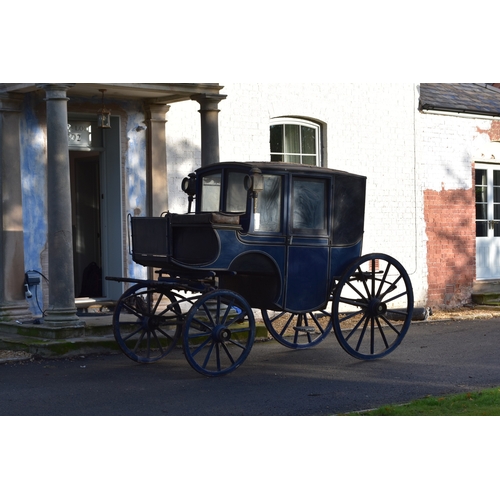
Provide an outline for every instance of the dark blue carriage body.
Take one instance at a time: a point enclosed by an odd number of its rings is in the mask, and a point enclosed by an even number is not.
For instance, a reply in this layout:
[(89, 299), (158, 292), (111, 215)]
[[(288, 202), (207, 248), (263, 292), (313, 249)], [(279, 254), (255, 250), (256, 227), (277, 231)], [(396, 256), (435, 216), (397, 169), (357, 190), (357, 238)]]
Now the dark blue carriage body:
[(163, 274), (181, 277), (208, 275), (218, 278), (218, 287), (238, 292), (254, 308), (301, 312), (321, 309), (328, 301), (334, 281), (352, 261), (361, 255), (364, 222), (366, 177), (341, 171), (296, 164), (265, 162), (226, 162), (214, 164), (198, 169), (189, 182), (185, 180), (185, 190), (195, 197), (195, 212), (186, 214), (167, 214), (161, 217), (135, 217), (131, 219), (133, 260), (140, 264), (161, 269)]

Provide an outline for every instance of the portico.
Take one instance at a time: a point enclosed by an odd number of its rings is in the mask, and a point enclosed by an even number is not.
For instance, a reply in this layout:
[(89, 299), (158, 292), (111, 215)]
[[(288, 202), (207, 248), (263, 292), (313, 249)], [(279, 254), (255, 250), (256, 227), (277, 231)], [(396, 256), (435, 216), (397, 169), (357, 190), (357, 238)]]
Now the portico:
[[(74, 235), (71, 216), (72, 210), (68, 137), (68, 112), (95, 113), (97, 105), (92, 103), (92, 98), (100, 88), (106, 88), (106, 98), (113, 102), (111, 116), (120, 116), (123, 103), (132, 102), (143, 109), (146, 139), (144, 151), (139, 155), (145, 159), (144, 170), (146, 205), (144, 215), (157, 215), (168, 210), (168, 164), (166, 150), (168, 139), (165, 126), (170, 107), (178, 102), (196, 100), (200, 105), (202, 165), (219, 160), (218, 130), (218, 103), (227, 96), (219, 94), (221, 87), (217, 84), (0, 84), (0, 184), (2, 193), (0, 239), (0, 320), (5, 321), (28, 316), (30, 312), (24, 294), (24, 274), (26, 270), (24, 250), (23, 197), (21, 179), (21, 164), (24, 154), (21, 144), (26, 144), (29, 138), (23, 136), (20, 121), (24, 115), (31, 113), (29, 94), (44, 92), (45, 110), (37, 110), (40, 116), (41, 132), (46, 139), (45, 162), (35, 167), (46, 171), (46, 214), (24, 214), (31, 217), (40, 216), (46, 220), (47, 233), (46, 246), (48, 269), (41, 269), (48, 278), (48, 297), (44, 297), (44, 324), (56, 328), (80, 327), (83, 323), (76, 313), (73, 253)], [(124, 185), (116, 187), (116, 183), (125, 177), (123, 158), (131, 139), (123, 132), (113, 141), (118, 152), (108, 162), (113, 162), (122, 174), (108, 180), (118, 193), (116, 204), (121, 196), (126, 196)], [(122, 262), (120, 275), (127, 276), (129, 272), (126, 262), (126, 228), (119, 233), (121, 251), (118, 256), (114, 250), (108, 259)], [(122, 206), (116, 209), (121, 213), (122, 227), (128, 211)], [(102, 193), (101, 204), (109, 203), (105, 210), (110, 211), (109, 202)], [(106, 247), (106, 234), (98, 235)], [(102, 232), (108, 231), (104, 225)]]

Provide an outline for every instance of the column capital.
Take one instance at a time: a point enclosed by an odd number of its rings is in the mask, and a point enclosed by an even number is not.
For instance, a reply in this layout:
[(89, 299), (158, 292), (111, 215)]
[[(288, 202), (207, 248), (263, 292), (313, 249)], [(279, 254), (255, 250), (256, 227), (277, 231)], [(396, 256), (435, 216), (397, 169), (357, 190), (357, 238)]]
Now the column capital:
[(198, 94), (191, 95), (191, 100), (195, 100), (199, 103), (201, 108), (200, 111), (219, 111), (218, 106), (219, 102), (227, 97), (227, 95), (208, 93), (202, 93)]
[(170, 105), (165, 104), (151, 103), (146, 102), (145, 107), (146, 115), (146, 119), (150, 121), (167, 123), (166, 115), (170, 109)]
[(75, 85), (71, 83), (40, 83), (35, 85), (38, 87), (46, 91), (46, 100), (55, 99), (64, 99), (68, 100), (66, 94), (67, 90)]

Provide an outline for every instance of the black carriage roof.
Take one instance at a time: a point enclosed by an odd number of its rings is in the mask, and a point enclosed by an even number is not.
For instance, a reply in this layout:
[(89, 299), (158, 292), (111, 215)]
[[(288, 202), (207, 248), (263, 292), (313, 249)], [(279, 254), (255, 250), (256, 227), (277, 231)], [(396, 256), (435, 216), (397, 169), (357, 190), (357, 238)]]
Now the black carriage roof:
[(264, 172), (267, 170), (277, 170), (301, 173), (310, 173), (324, 175), (340, 175), (367, 178), (364, 176), (340, 170), (295, 163), (275, 162), (253, 162), (255, 161), (245, 162), (230, 161), (228, 162), (220, 162), (211, 164), (200, 168), (195, 171), (198, 173), (203, 174), (203, 172), (219, 167), (241, 167), (250, 169), (253, 168), (257, 168)]

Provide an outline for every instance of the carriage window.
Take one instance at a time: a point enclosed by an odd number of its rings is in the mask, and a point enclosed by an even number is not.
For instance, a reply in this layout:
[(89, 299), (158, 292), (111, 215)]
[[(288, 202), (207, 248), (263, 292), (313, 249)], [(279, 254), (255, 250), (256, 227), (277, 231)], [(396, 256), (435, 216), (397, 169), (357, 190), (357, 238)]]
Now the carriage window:
[(319, 179), (301, 179), (295, 178), (293, 182), (293, 217), (292, 222), (294, 230), (310, 230), (316, 232), (326, 230), (326, 214), (325, 195), (326, 181)]
[(245, 212), (247, 203), (247, 190), (245, 189), (244, 180), (246, 174), (241, 172), (229, 172), (228, 176), (227, 185), (226, 211), (232, 213)]
[(201, 212), (218, 212), (220, 209), (220, 200), (221, 178), (221, 173), (217, 172), (206, 176), (202, 180), (201, 207)]
[(257, 209), (254, 218), (254, 230), (260, 232), (279, 232), (281, 229), (281, 214), (282, 196), (281, 177), (273, 175), (264, 175), (264, 188), (257, 198)]

